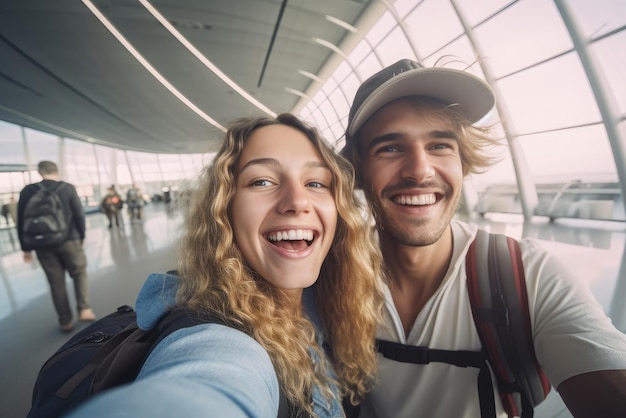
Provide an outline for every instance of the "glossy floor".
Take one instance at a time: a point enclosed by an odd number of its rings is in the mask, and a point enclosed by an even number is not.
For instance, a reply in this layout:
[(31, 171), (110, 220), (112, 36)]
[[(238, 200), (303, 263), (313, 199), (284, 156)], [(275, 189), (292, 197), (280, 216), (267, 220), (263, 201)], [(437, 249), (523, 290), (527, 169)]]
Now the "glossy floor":
[[(43, 363), (70, 336), (59, 331), (45, 276), (37, 264), (24, 264), (13, 227), (4, 227), (0, 233), (0, 336), (0, 416), (4, 418), (24, 418), (29, 410), (32, 388), (38, 371)], [(103, 214), (87, 215), (88, 232), (84, 247), (87, 252), (91, 302), (96, 314), (101, 316), (124, 304), (134, 305), (136, 294), (147, 275), (152, 272), (162, 272), (175, 267), (176, 239), (180, 232), (181, 216), (161, 203), (146, 206), (143, 222), (130, 222), (126, 216), (122, 228), (108, 229)], [(539, 219), (531, 223), (523, 223), (518, 217), (501, 215), (469, 220), (493, 232), (505, 233), (517, 238), (530, 236), (539, 239), (543, 245), (563, 259), (590, 287), (618, 328), (626, 333), (626, 255), (625, 250), (626, 224), (567, 221), (552, 223)], [(552, 396), (535, 412), (535, 417), (543, 418), (570, 417), (557, 396)], [(80, 323), (75, 330), (86, 326)]]

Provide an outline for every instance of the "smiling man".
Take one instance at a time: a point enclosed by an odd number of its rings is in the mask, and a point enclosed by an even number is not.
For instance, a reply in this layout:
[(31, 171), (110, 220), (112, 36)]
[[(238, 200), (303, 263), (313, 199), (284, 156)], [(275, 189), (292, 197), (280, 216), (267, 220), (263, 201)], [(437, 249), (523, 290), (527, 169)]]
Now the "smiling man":
[[(425, 68), (411, 60), (402, 60), (373, 75), (359, 87), (350, 113), (345, 146), (342, 152), (355, 166), (359, 183), (376, 214), (377, 228), (388, 276), (387, 300), (384, 325), (379, 328), (378, 338), (403, 346), (416, 346), (439, 350), (481, 352), (482, 345), (473, 320), (466, 282), (465, 256), (477, 233), (477, 228), (453, 219), (461, 196), (464, 176), (490, 166), (491, 161), (484, 151), (497, 144), (487, 128), (475, 126), (494, 106), (495, 98), (491, 89), (484, 81), (466, 72), (442, 68)], [(534, 351), (551, 384), (557, 388), (571, 412), (578, 417), (626, 417), (626, 336), (614, 327), (588, 289), (532, 239), (522, 239), (520, 245), (527, 287)], [(490, 408), (499, 417), (507, 417), (494, 386), (494, 400), (487, 402), (480, 398), (477, 384), (479, 369), (432, 361), (428, 364), (412, 364), (379, 355), (379, 386), (361, 405), (361, 417), (397, 418), (410, 417), (486, 417)]]

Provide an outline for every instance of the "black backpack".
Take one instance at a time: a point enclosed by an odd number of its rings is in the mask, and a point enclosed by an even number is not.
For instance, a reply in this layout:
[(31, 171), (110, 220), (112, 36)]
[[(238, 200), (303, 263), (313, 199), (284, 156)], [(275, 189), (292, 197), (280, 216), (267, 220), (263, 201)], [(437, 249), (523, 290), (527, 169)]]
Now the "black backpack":
[(388, 358), (396, 361), (417, 364), (427, 364), (431, 362), (441, 362), (463, 367), (474, 367), (480, 369), (477, 385), (479, 390), (481, 418), (495, 417), (495, 406), (492, 381), (488, 363), (495, 374), (499, 394), (504, 408), (509, 416), (533, 417), (533, 408), (545, 399), (550, 391), (551, 386), (535, 355), (530, 319), (525, 277), (519, 245), (515, 239), (501, 234), (492, 234), (479, 230), (467, 253), (466, 260), (467, 285), (474, 321), (483, 347), (483, 351), (450, 351), (407, 345), (377, 339), (378, 351)]
[[(136, 322), (136, 313), (132, 307), (124, 305), (112, 313), (91, 324), (76, 334), (45, 362), (38, 375), (33, 392), (31, 410), (26, 418), (56, 418), (69, 412), (90, 397), (116, 386), (135, 380), (145, 360), (156, 345), (167, 336), (178, 329), (205, 323), (223, 323), (207, 315), (181, 309), (172, 310), (162, 319), (154, 329), (147, 331), (139, 329)], [(298, 416), (297, 409), (292, 406), (280, 389), (279, 418)]]
[(36, 249), (59, 245), (65, 242), (68, 234), (68, 223), (64, 208), (60, 198), (57, 192), (67, 183), (58, 182), (50, 187), (46, 187), (43, 183), (35, 183), (38, 189), (35, 193), (28, 201), (23, 212), (22, 231), (22, 239), (25, 246), (29, 248)]

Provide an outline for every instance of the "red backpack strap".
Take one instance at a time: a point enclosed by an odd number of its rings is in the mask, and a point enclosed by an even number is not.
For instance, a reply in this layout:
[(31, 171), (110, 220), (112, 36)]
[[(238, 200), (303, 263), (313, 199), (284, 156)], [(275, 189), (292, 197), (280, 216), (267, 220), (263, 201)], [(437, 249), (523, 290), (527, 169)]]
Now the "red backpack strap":
[(509, 416), (531, 417), (533, 413), (532, 408), (544, 400), (550, 390), (550, 384), (536, 359), (533, 342), (525, 277), (519, 245), (515, 239), (499, 234), (490, 234), (485, 231), (479, 230), (467, 253), (466, 260), (467, 285), (474, 321), (482, 344), (487, 353), (491, 367), (497, 379), (498, 390), (505, 410)]

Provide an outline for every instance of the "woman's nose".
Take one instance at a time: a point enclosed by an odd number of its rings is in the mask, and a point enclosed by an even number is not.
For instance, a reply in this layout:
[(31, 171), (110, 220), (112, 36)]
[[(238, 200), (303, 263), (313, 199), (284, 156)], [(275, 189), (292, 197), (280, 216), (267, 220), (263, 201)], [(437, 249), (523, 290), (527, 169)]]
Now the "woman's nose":
[(283, 186), (283, 190), (281, 194), (281, 198), (278, 207), (279, 213), (299, 213), (308, 211), (310, 207), (310, 202), (306, 188), (304, 185), (294, 182), (289, 182)]

